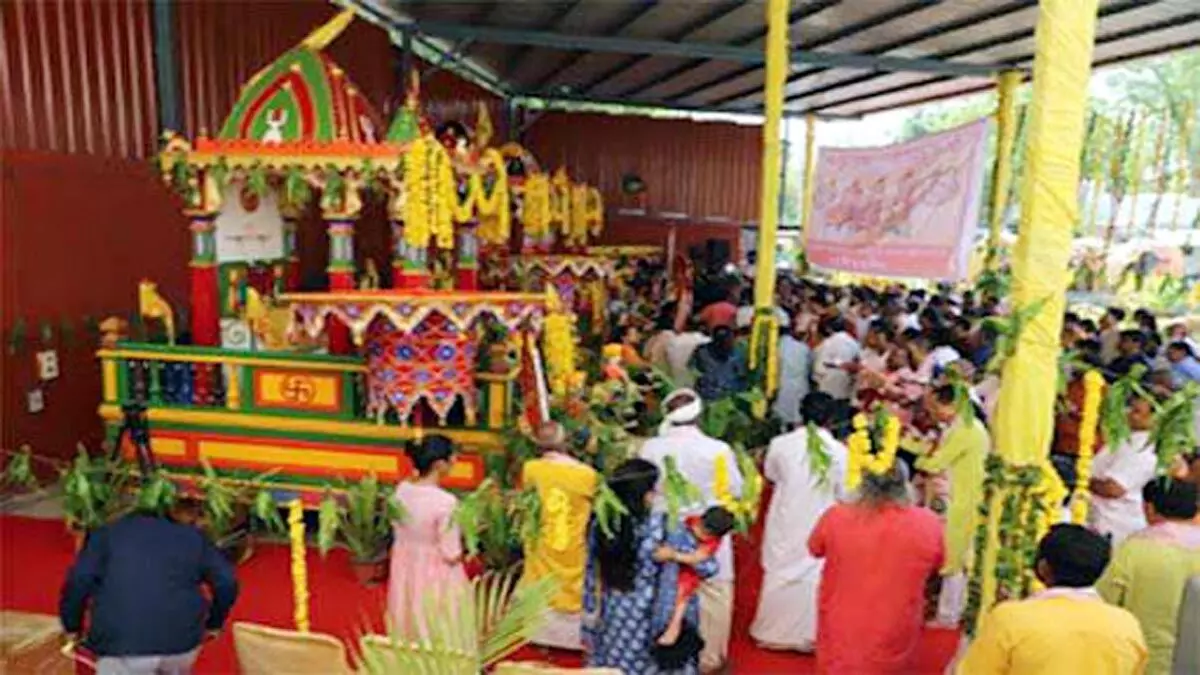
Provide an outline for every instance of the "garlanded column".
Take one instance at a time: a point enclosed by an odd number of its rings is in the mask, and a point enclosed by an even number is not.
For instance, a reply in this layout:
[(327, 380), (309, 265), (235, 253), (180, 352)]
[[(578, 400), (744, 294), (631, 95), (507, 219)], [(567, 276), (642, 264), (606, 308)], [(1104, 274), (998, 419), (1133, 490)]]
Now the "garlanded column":
[(997, 126), (997, 138), (996, 157), (992, 185), (989, 231), (985, 262), (985, 268), (992, 271), (998, 266), (1000, 240), (1012, 176), (1012, 160), (1016, 137), (1017, 127), (1015, 93), (1021, 82), (1021, 73), (1014, 71), (1008, 71), (1001, 74), (997, 84), (998, 100), (995, 115)]
[(420, 288), (428, 288), (430, 284), (430, 278), (427, 259), (427, 248), (414, 247), (405, 238), (405, 226), (403, 220), (394, 214), (390, 222), (392, 235), (393, 253), (392, 265), (393, 271), (393, 287), (405, 289)]
[(329, 243), (329, 260), (327, 269), (329, 280), (330, 291), (350, 290), (355, 288), (355, 268), (353, 243), (354, 229), (354, 220), (346, 219), (336, 214), (331, 215), (327, 214), (325, 218)]
[[(754, 293), (756, 312), (751, 337), (750, 368), (763, 370), (760, 380), (767, 398), (772, 395), (777, 384), (777, 361), (775, 352), (779, 328), (775, 315), (775, 257), (780, 191), (781, 128), (784, 88), (788, 65), (788, 0), (769, 0), (766, 7), (767, 24), (765, 90), (764, 95), (765, 115), (763, 127), (762, 177), (760, 203), (757, 266)], [(766, 414), (766, 399), (755, 406), (754, 413), (761, 418)]]
[(1094, 38), (1098, 0), (1043, 0), (1039, 5), (1031, 107), (1019, 234), (1013, 256), (1013, 316), (1025, 315), (1014, 349), (1004, 363), (995, 430), (996, 451), (988, 463), (984, 501), (964, 625), (972, 633), (978, 618), (999, 599), (1019, 597), (1032, 587), (1030, 569), (1038, 535), (1055, 509), (1055, 476), (1047, 458), (1052, 435), (1061, 329), (1073, 227), (1078, 215), (1077, 191), (1088, 82)]
[[(325, 176), (321, 201), (322, 215), (326, 224), (329, 241), (329, 258), (327, 270), (329, 281), (329, 290), (334, 291), (354, 290), (356, 286), (355, 279), (356, 273), (353, 242), (354, 224), (360, 214), (362, 205), (359, 190), (361, 183), (352, 171), (343, 176), (332, 172)], [(334, 354), (349, 354), (352, 350), (348, 327), (335, 319), (328, 323), (329, 351)]]
[(455, 285), (457, 290), (477, 290), (479, 286), (479, 247), (478, 224), (476, 220), (470, 220), (457, 227), (458, 249), (458, 258)]
[(281, 206), (280, 211), (283, 222), (283, 240), (284, 268), (282, 278), (282, 284), (284, 292), (291, 292), (299, 289), (301, 281), (300, 276), (300, 264), (298, 252), (298, 222), (301, 211), (296, 207), (286, 204)]
[(222, 199), (216, 179), (206, 172), (196, 176), (185, 213), (189, 220), (189, 228), (192, 238), (192, 257), (190, 263), (190, 279), (191, 331), (193, 344), (205, 346), (215, 346), (220, 344), (220, 305), (215, 233), (215, 218), (220, 208)]

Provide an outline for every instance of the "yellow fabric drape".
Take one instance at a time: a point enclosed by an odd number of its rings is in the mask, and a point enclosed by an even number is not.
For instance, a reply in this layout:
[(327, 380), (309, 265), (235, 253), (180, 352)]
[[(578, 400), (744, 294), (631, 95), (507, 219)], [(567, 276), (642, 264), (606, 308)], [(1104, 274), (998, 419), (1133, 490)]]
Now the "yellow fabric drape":
[(1039, 4), (1031, 113), (1020, 228), (1013, 263), (1015, 309), (1046, 299), (1046, 304), (1021, 333), (1015, 354), (1005, 363), (999, 402), (996, 438), (999, 453), (1013, 464), (1035, 465), (1047, 454), (1051, 437), (1062, 320), (1073, 226), (1078, 216), (1077, 190), (1088, 83), (1098, 0), (1046, 0)]
[[(1052, 436), (1061, 329), (1073, 228), (1079, 215), (1077, 193), (1088, 81), (1094, 38), (1098, 0), (1043, 0), (1039, 5), (1033, 80), (1020, 227), (1013, 257), (1014, 312), (1044, 300), (1044, 306), (1022, 329), (1015, 352), (1004, 364), (994, 437), (995, 450), (1009, 467), (1041, 465), (1047, 457)], [(1000, 539), (1000, 511), (1004, 493), (998, 490), (991, 499), (979, 574), (981, 617), (996, 600)]]
[(773, 307), (775, 284), (775, 245), (778, 221), (778, 209), (780, 188), (781, 128), (783, 97), (788, 61), (788, 0), (769, 0), (767, 7), (768, 34), (766, 43), (765, 112), (762, 137), (763, 141), (758, 248), (755, 290), (755, 306), (760, 309)]
[(1012, 160), (1016, 137), (1016, 116), (1015, 93), (1021, 82), (1021, 73), (1013, 71), (1001, 73), (998, 79), (998, 99), (996, 112), (997, 132), (996, 160), (992, 185), (990, 223), (985, 266), (989, 269), (995, 269), (999, 261), (998, 251), (1005, 212), (1012, 179)]
[(816, 117), (812, 114), (808, 114), (805, 119), (806, 132), (805, 139), (803, 186), (804, 191), (803, 196), (801, 218), (801, 244), (803, 248), (807, 248), (806, 243), (811, 224), (812, 207), (815, 188), (814, 178), (815, 174), (815, 129)]
[[(765, 339), (768, 346), (764, 389), (769, 397), (777, 385), (771, 374), (778, 371), (773, 361), (775, 350), (770, 348), (777, 341), (778, 327), (773, 311), (775, 288), (775, 259), (781, 174), (780, 170), (781, 150), (780, 126), (782, 119), (783, 94), (789, 61), (788, 50), (789, 0), (770, 0), (766, 6), (768, 31), (766, 43), (765, 89), (764, 93), (765, 115), (763, 127), (762, 180), (760, 196), (760, 217), (757, 264), (754, 294), (757, 311), (752, 331), (752, 345), (760, 345)], [(765, 416), (766, 406), (764, 400), (754, 412), (760, 417)], [(750, 361), (753, 368), (757, 358), (756, 349), (751, 349)]]

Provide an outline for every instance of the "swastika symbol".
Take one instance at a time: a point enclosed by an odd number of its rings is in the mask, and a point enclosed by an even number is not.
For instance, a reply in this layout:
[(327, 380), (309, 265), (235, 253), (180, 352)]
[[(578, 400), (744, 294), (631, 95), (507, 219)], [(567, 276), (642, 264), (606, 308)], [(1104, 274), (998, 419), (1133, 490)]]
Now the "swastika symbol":
[(311, 377), (303, 375), (286, 375), (280, 387), (280, 394), (286, 401), (301, 403), (308, 403), (312, 401), (316, 392), (316, 388)]

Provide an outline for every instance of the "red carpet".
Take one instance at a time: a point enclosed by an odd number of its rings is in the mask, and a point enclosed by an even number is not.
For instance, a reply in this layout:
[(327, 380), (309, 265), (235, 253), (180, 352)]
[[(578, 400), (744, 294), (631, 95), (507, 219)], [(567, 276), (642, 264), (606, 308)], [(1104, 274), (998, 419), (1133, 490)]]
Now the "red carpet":
[[(60, 583), (73, 557), (72, 544), (61, 522), (14, 517), (0, 517), (0, 608), (55, 614)], [(344, 552), (334, 551), (326, 560), (309, 551), (312, 628), (351, 641), (369, 625), (379, 628), (385, 600), (383, 588), (364, 588), (353, 580)], [(749, 540), (742, 539), (737, 548), (738, 583), (731, 656), (732, 672), (741, 674), (797, 674), (814, 672), (814, 659), (800, 655), (768, 652), (757, 648), (747, 634), (753, 617), (761, 578), (756, 539), (762, 535), (756, 530)], [(260, 545), (251, 559), (239, 568), (241, 595), (233, 613), (233, 620), (243, 620), (289, 628), (292, 619), (289, 553), (284, 545)], [(915, 675), (940, 674), (955, 650), (957, 633), (928, 630), (922, 642)], [(230, 634), (203, 649), (196, 672), (201, 675), (239, 672)], [(550, 660), (565, 666), (580, 663), (575, 655), (528, 648), (519, 655), (525, 660)]]

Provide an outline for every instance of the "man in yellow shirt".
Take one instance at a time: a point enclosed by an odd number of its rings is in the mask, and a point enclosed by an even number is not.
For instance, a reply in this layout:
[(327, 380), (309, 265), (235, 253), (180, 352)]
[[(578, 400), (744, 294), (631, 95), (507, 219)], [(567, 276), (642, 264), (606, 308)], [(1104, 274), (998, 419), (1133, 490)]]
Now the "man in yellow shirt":
[(1055, 525), (1043, 539), (1038, 548), (1036, 574), (1048, 588), (1024, 600), (1000, 603), (986, 615), (975, 638), (956, 670), (959, 675), (1142, 675), (1147, 664), (1147, 650), (1137, 619), (1128, 611), (1104, 603), (1093, 587), (1109, 562), (1111, 550), (1107, 539), (1078, 525)]
[(1200, 525), (1196, 521), (1198, 492), (1196, 485), (1163, 476), (1148, 483), (1143, 490), (1143, 505), (1149, 526), (1133, 535), (1116, 549), (1113, 560), (1096, 587), (1106, 601), (1131, 611), (1139, 619), (1149, 650), (1148, 675), (1166, 675), (1170, 673), (1182, 600), (1189, 577), (1200, 574)]

